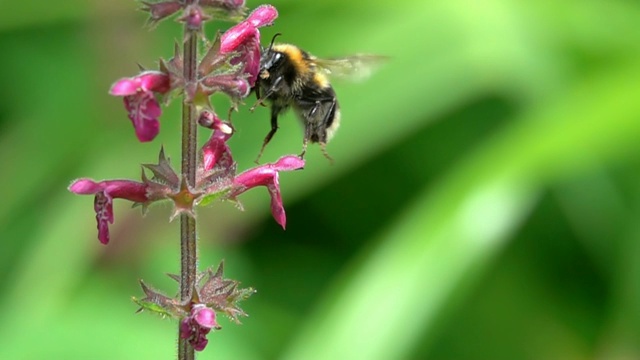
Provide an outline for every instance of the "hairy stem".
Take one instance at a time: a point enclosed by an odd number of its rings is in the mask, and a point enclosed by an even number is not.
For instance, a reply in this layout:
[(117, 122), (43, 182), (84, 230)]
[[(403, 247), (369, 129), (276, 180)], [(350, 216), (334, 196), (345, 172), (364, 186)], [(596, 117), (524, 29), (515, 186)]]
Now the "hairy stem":
[[(181, 239), (181, 285), (180, 294), (182, 302), (191, 299), (191, 293), (196, 281), (197, 263), (196, 220), (188, 215), (181, 215), (181, 229), (180, 233)], [(191, 186), (195, 185), (197, 138), (196, 108), (193, 104), (183, 101), (182, 116), (182, 173), (184, 177)], [(195, 81), (197, 61), (197, 34), (184, 28), (188, 38), (184, 45), (184, 76), (187, 87)], [(178, 360), (191, 360), (195, 359), (193, 347), (186, 340), (178, 337)], [(187, 4), (192, 3), (194, 0), (188, 0)]]

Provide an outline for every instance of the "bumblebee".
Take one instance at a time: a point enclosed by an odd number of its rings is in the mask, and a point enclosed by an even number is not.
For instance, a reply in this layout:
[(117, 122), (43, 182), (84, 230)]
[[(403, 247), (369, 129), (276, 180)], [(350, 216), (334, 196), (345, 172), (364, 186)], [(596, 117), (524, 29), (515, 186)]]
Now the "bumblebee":
[(335, 92), (329, 81), (329, 76), (360, 78), (367, 76), (371, 68), (383, 58), (373, 55), (356, 55), (348, 57), (331, 59), (320, 59), (294, 45), (273, 43), (279, 33), (273, 37), (269, 47), (262, 50), (259, 74), (254, 89), (258, 100), (251, 110), (252, 111), (266, 100), (270, 104), (271, 116), (271, 129), (265, 138), (256, 162), (258, 162), (266, 146), (278, 130), (278, 116), (290, 108), (294, 110), (304, 126), (303, 148), (300, 157), (304, 157), (308, 143), (319, 143), (324, 156), (332, 161), (326, 150), (326, 144), (332, 138), (340, 124), (340, 109)]

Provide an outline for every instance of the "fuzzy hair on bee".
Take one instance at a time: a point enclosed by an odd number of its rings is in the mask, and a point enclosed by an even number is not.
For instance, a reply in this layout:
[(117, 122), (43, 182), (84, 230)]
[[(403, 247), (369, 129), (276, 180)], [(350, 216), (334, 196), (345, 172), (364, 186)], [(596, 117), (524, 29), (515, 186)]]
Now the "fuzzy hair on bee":
[(357, 55), (349, 57), (332, 59), (321, 59), (314, 56), (294, 45), (273, 43), (279, 32), (273, 38), (269, 47), (262, 51), (259, 74), (254, 89), (258, 100), (251, 110), (266, 101), (270, 104), (271, 120), (271, 129), (265, 138), (256, 162), (258, 162), (266, 146), (271, 140), (278, 128), (278, 116), (290, 108), (294, 110), (304, 127), (303, 149), (300, 158), (305, 155), (308, 143), (319, 143), (324, 156), (332, 161), (326, 150), (326, 144), (330, 141), (340, 124), (340, 107), (334, 90), (329, 81), (329, 76), (337, 75), (341, 77), (361, 77), (375, 63), (379, 62), (383, 57), (371, 55)]

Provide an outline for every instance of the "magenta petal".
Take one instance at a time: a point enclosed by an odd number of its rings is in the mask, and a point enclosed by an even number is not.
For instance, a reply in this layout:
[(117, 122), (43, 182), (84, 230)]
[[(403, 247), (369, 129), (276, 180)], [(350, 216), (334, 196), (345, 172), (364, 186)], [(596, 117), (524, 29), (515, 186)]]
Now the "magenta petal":
[(299, 169), (304, 166), (305, 162), (297, 156), (289, 155), (280, 158), (276, 163), (271, 163), (262, 165), (248, 170), (240, 174), (234, 179), (234, 183), (243, 187), (250, 188), (261, 185), (265, 186), (273, 184), (278, 185), (278, 171), (290, 171)]
[(115, 96), (127, 96), (136, 94), (140, 88), (140, 83), (134, 78), (124, 78), (119, 80), (114, 83), (109, 91), (109, 94)]
[(221, 88), (225, 93), (234, 98), (244, 98), (250, 94), (251, 87), (248, 81), (244, 79), (234, 79), (233, 81), (228, 83), (228, 86)]
[(187, 339), (193, 335), (194, 331), (190, 323), (190, 317), (186, 317), (181, 321), (179, 330), (180, 336), (180, 338), (185, 339)]
[(125, 108), (127, 109), (129, 117), (135, 129), (136, 135), (141, 142), (147, 142), (153, 140), (159, 132), (159, 122), (157, 118), (161, 115), (161, 108), (152, 93), (141, 92), (134, 95), (124, 97)]
[(191, 314), (182, 320), (180, 326), (180, 338), (187, 339), (196, 351), (202, 351), (208, 343), (206, 336), (209, 334), (212, 328), (220, 329), (220, 327), (216, 321), (216, 314), (214, 310), (203, 304), (195, 304), (191, 310)]
[(271, 5), (261, 5), (254, 10), (249, 16), (246, 21), (250, 23), (256, 27), (261, 27), (267, 25), (271, 25), (278, 15), (276, 8)]
[(200, 114), (198, 118), (198, 123), (202, 126), (211, 129), (217, 129), (217, 128), (222, 122), (222, 121), (216, 113), (208, 110), (203, 110)]
[[(247, 44), (246, 52), (244, 55), (244, 63), (245, 61), (244, 73), (247, 74), (247, 81), (250, 87), (254, 86), (259, 72), (260, 66), (260, 47), (258, 43), (258, 38), (256, 38)], [(255, 45), (252, 44), (255, 43)]]
[(201, 308), (197, 309), (194, 315), (194, 320), (199, 326), (210, 329), (220, 327), (216, 321), (216, 314), (214, 310), (204, 306)]
[(94, 209), (96, 213), (96, 217), (98, 230), (98, 238), (102, 244), (107, 244), (110, 238), (109, 234), (109, 230), (108, 226), (113, 223), (114, 219), (113, 217), (112, 200), (110, 197), (106, 196), (102, 193), (97, 193), (94, 202)]
[(85, 178), (81, 178), (74, 181), (68, 188), (68, 190), (76, 194), (82, 194), (80, 195), (89, 194), (94, 194), (98, 192), (103, 190), (103, 186), (99, 183), (97, 183), (90, 179)]
[(163, 94), (170, 90), (170, 79), (168, 75), (162, 72), (156, 71), (145, 71), (137, 76), (140, 86), (143, 91), (148, 91), (157, 92)]
[(128, 180), (108, 180), (100, 183), (104, 185), (104, 193), (111, 198), (120, 198), (135, 202), (143, 203), (149, 200), (147, 193), (147, 184)]
[(123, 78), (115, 82), (110, 89), (109, 93), (114, 96), (129, 96), (134, 95), (140, 91), (147, 92), (149, 91), (161, 93), (165, 93), (170, 90), (170, 79), (168, 75), (162, 72), (156, 71), (146, 71), (133, 78)]
[(302, 168), (306, 163), (297, 156), (289, 155), (280, 158), (276, 163), (262, 165), (248, 170), (240, 174), (234, 179), (234, 183), (236, 190), (232, 194), (232, 198), (251, 188), (258, 186), (266, 186), (270, 194), (271, 200), (271, 211), (274, 218), (284, 229), (286, 225), (286, 217), (279, 185), (279, 171), (289, 171)]
[(260, 53), (261, 49), (260, 42), (260, 34), (258, 27), (271, 24), (278, 15), (277, 11), (272, 5), (262, 5), (254, 10), (246, 20), (236, 25), (223, 34), (221, 38), (220, 50), (220, 54), (225, 54), (233, 52), (238, 52), (231, 60), (231, 64), (244, 63), (243, 72), (246, 76), (250, 88), (254, 86), (258, 75), (260, 63)]
[(289, 156), (284, 156), (277, 160), (275, 164), (274, 163), (274, 168), (279, 171), (288, 171), (300, 169), (304, 167), (305, 161), (298, 156), (288, 155)]
[(222, 139), (212, 137), (203, 147), (203, 166), (205, 171), (212, 170), (222, 156), (227, 150), (227, 146)]
[(109, 180), (97, 182), (90, 179), (83, 178), (75, 181), (68, 187), (69, 191), (79, 194), (95, 194), (94, 203), (98, 232), (98, 237), (101, 243), (107, 244), (110, 238), (109, 233), (109, 224), (114, 223), (114, 218), (112, 202), (114, 198), (121, 198), (140, 203), (144, 203), (150, 200), (147, 193), (148, 186), (144, 183), (127, 180)]
[(221, 41), (220, 48), (219, 52), (223, 54), (235, 51), (238, 47), (246, 42), (251, 38), (259, 38), (259, 33), (255, 26), (245, 21), (239, 23), (225, 32), (221, 37)]
[[(236, 74), (232, 75), (215, 75), (207, 77), (202, 80), (202, 84), (211, 89), (220, 90), (224, 92), (233, 98), (244, 98), (249, 94), (251, 87), (248, 81), (243, 78), (239, 78)], [(233, 59), (241, 60), (237, 57)]]
[(230, 148), (226, 143), (229, 138), (233, 135), (234, 129), (227, 123), (223, 121), (213, 112), (205, 110), (200, 114), (198, 122), (201, 125), (214, 130), (209, 140), (202, 146), (203, 162), (203, 167), (205, 171), (211, 170), (218, 164), (222, 167), (232, 166), (233, 161)]
[(276, 175), (275, 180), (275, 185), (267, 186), (271, 197), (271, 209), (272, 215), (278, 224), (284, 229), (286, 228), (286, 215), (283, 204), (278, 182), (278, 178)]
[(231, 151), (226, 142), (232, 135), (232, 132), (228, 133), (221, 130), (215, 130), (209, 140), (205, 144), (202, 149), (203, 155), (203, 166), (205, 171), (211, 170), (218, 164), (223, 167), (231, 166), (233, 162)]
[(234, 183), (238, 185), (247, 189), (262, 185), (266, 186), (273, 183), (273, 179), (277, 172), (269, 167), (272, 164), (267, 164), (250, 169), (240, 174), (234, 179)]
[(203, 351), (208, 343), (208, 339), (203, 335), (202, 335), (193, 340), (191, 343), (195, 351)]

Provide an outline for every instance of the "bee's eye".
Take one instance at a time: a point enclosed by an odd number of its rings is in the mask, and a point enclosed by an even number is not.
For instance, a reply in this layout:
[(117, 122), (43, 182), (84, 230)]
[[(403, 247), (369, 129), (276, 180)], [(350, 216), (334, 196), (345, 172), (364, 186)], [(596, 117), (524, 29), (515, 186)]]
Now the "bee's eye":
[(262, 68), (265, 69), (273, 69), (273, 68), (278, 66), (283, 58), (283, 54), (275, 52), (270, 54), (262, 60)]

